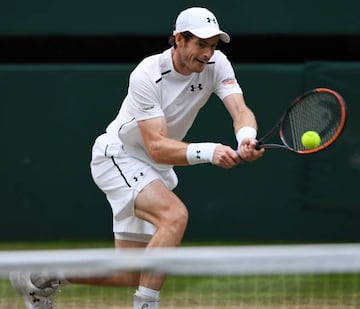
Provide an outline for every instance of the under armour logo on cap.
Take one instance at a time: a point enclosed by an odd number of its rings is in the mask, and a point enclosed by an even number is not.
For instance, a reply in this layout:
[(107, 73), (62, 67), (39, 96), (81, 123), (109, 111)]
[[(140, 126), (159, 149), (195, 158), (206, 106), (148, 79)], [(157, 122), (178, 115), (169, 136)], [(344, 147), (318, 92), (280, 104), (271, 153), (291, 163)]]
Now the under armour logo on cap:
[(215, 18), (213, 18), (207, 17), (208, 24), (209, 23), (213, 22), (213, 23), (217, 24), (217, 22)]
[(230, 40), (230, 36), (219, 28), (219, 25), (215, 16), (212, 12), (205, 8), (197, 7), (193, 7), (185, 10), (180, 13), (177, 18), (176, 21), (175, 29), (173, 33), (175, 35), (182, 32), (188, 31), (200, 38), (207, 39), (219, 35), (219, 38), (227, 44)]

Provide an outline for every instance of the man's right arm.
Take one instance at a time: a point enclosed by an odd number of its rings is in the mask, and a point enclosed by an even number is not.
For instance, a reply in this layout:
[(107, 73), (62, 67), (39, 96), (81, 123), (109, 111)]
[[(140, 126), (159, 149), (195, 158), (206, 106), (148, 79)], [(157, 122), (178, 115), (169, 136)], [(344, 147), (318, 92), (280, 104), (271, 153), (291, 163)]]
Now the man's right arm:
[(164, 117), (157, 117), (137, 122), (144, 142), (145, 148), (150, 157), (156, 162), (160, 164), (179, 165), (191, 165), (201, 163), (210, 163), (225, 168), (230, 168), (242, 162), (241, 161), (238, 155), (231, 147), (220, 144), (210, 143), (194, 143), (190, 144), (175, 140), (168, 137), (166, 123)]

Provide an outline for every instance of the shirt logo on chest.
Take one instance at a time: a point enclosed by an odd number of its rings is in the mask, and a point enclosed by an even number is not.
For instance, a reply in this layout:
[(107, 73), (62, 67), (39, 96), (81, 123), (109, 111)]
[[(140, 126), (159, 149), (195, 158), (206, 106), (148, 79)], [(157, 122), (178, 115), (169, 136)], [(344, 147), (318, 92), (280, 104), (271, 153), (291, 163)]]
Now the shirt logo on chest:
[(190, 87), (190, 91), (193, 92), (196, 90), (202, 90), (203, 88), (201, 83), (200, 82), (197, 86), (195, 85), (191, 85)]

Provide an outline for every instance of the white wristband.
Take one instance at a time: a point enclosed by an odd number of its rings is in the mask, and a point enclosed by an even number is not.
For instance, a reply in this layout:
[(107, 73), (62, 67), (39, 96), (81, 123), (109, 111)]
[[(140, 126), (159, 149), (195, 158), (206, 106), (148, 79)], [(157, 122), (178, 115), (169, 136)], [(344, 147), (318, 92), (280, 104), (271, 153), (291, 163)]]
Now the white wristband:
[(257, 130), (254, 128), (249, 126), (245, 126), (240, 129), (239, 130), (236, 134), (236, 138), (238, 142), (238, 145), (241, 145), (243, 139), (246, 138), (256, 138), (257, 134)]
[(192, 143), (188, 145), (186, 155), (187, 160), (190, 165), (192, 165), (204, 163), (212, 163), (215, 150), (215, 148), (220, 144), (205, 142), (207, 143)]

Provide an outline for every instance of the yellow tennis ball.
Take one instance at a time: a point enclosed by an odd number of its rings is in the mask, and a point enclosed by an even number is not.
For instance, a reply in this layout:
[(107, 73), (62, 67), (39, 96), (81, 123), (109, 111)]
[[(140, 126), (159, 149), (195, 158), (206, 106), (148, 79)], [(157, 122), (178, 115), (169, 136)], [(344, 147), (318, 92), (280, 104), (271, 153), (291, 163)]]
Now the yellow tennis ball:
[(321, 138), (319, 134), (315, 131), (308, 131), (304, 132), (301, 138), (301, 141), (303, 145), (306, 149), (312, 149), (318, 147), (321, 143)]

